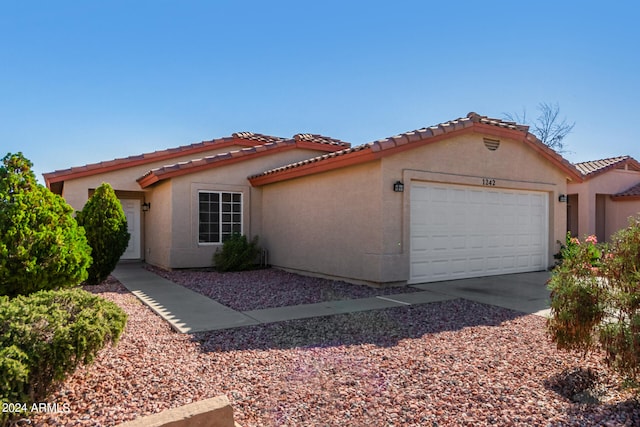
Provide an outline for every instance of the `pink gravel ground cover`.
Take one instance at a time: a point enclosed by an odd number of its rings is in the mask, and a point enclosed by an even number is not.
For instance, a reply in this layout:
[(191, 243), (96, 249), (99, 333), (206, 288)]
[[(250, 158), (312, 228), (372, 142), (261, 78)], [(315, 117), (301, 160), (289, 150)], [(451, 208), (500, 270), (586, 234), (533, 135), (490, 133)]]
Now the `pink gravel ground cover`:
[[(110, 426), (150, 413), (222, 394), (230, 398), (236, 419), (242, 426), (521, 426), (640, 425), (640, 405), (630, 392), (620, 388), (620, 379), (605, 369), (594, 355), (584, 360), (577, 354), (559, 352), (547, 338), (543, 318), (464, 300), (459, 300), (284, 322), (190, 335), (178, 334), (113, 279), (90, 290), (120, 305), (129, 315), (128, 325), (117, 347), (102, 350), (93, 365), (79, 369), (58, 388), (49, 401), (69, 404), (69, 413), (42, 413), (32, 416), (34, 426)], [(576, 404), (557, 392), (562, 374), (579, 367), (591, 368), (603, 376), (599, 386), (608, 400), (598, 404)]]
[(243, 311), (347, 299), (352, 299), (420, 291), (420, 289), (405, 286), (399, 287), (375, 288), (364, 285), (356, 285), (343, 282), (318, 278), (306, 277), (302, 281), (300, 275), (276, 269), (263, 269), (250, 271), (221, 273), (214, 271), (175, 270), (169, 271), (145, 264), (146, 269), (185, 287), (208, 297), (226, 306), (238, 311)]

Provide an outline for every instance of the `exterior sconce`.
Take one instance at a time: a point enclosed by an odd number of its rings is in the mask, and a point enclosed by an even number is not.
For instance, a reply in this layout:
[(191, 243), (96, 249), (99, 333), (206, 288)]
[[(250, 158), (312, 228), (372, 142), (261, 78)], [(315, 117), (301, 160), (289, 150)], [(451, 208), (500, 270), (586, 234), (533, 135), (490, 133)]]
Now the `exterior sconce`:
[(147, 212), (149, 211), (151, 206), (150, 202), (147, 202), (142, 204), (142, 210), (143, 212)]
[(558, 198), (558, 201), (562, 203), (566, 203), (567, 201), (567, 195), (563, 194), (560, 194)]
[(400, 181), (396, 181), (393, 185), (393, 191), (396, 192), (403, 192), (404, 190), (404, 184)]

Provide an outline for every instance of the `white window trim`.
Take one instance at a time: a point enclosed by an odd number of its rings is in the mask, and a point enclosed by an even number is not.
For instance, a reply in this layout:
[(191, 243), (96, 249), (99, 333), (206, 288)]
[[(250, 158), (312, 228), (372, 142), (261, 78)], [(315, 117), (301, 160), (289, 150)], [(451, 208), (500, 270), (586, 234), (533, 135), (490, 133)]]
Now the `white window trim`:
[(220, 196), (220, 203), (222, 203), (222, 194), (240, 195), (240, 234), (244, 234), (244, 195), (242, 192), (234, 191), (210, 190), (198, 190), (196, 203), (197, 209), (197, 224), (196, 243), (200, 246), (219, 246), (223, 244), (222, 239), (222, 208), (219, 213), (220, 217), (220, 242), (200, 242), (200, 193), (217, 194)]

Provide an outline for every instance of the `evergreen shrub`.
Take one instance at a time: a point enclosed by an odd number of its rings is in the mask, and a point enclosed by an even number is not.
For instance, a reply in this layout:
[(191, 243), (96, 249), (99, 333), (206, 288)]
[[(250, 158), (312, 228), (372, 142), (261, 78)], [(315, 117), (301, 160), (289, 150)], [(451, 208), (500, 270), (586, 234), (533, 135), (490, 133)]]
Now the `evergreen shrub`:
[(9, 153), (2, 160), (0, 167), (0, 295), (14, 296), (22, 294), (29, 294), (40, 290), (61, 288), (79, 285), (87, 276), (87, 269), (91, 262), (89, 246), (83, 228), (79, 227), (73, 216), (73, 210), (63, 199), (38, 183), (32, 170), (32, 163), (20, 153), (14, 154)]
[(97, 284), (105, 280), (115, 268), (117, 263), (127, 247), (131, 235), (127, 230), (127, 221), (122, 206), (110, 184), (104, 183), (98, 187), (80, 212), (77, 212), (76, 221), (84, 228), (88, 242), (91, 247), (92, 263), (88, 270), (88, 276), (85, 283), (91, 285)]
[[(98, 351), (108, 343), (116, 343), (125, 327), (127, 316), (125, 312), (114, 303), (80, 289), (68, 289), (56, 291), (42, 291), (26, 296), (21, 295), (11, 299), (5, 296), (0, 297), (0, 403), (13, 403), (20, 402), (28, 405), (45, 400), (54, 385), (63, 380), (81, 364), (88, 364), (93, 361)], [(8, 419), (0, 419), (0, 425)]]
[(257, 259), (261, 250), (258, 245), (258, 235), (249, 241), (246, 236), (235, 233), (224, 242), (221, 250), (217, 250), (214, 255), (214, 265), (217, 270), (222, 272), (233, 271), (241, 271), (255, 268)]

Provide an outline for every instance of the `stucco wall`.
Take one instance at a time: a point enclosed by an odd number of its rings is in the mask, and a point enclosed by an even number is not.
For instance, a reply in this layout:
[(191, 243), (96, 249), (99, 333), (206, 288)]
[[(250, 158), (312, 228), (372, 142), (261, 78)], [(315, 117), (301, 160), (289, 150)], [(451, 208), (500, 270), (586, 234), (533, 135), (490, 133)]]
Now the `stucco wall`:
[[(546, 159), (522, 142), (502, 140), (499, 149), (491, 152), (485, 147), (482, 135), (467, 134), (388, 156), (376, 161), (263, 186), (264, 221), (263, 226), (271, 263), (276, 266), (310, 273), (343, 278), (350, 281), (366, 281), (388, 284), (403, 282), (409, 279), (409, 204), (411, 181), (435, 181), (471, 185), (482, 185), (482, 178), (495, 179), (497, 188), (543, 191), (547, 193), (549, 205), (548, 264), (553, 264), (553, 255), (559, 248), (555, 241), (562, 240), (566, 231), (566, 204), (558, 202), (558, 195), (566, 193), (566, 176)], [(404, 193), (393, 192), (393, 183), (402, 180), (405, 185)]]
[(605, 229), (608, 237), (610, 236), (620, 229), (625, 228), (629, 225), (628, 218), (634, 216), (640, 215), (640, 200), (616, 201), (607, 198), (606, 207), (606, 225)]
[(252, 188), (246, 178), (252, 174), (315, 156), (318, 152), (310, 150), (294, 149), (275, 153), (229, 165), (172, 178), (171, 207), (171, 216), (172, 244), (167, 263), (169, 268), (187, 268), (212, 266), (212, 256), (221, 244), (198, 244), (198, 192), (203, 190), (237, 192), (243, 194), (243, 234), (262, 237), (262, 205), (261, 188)]
[(152, 191), (149, 191), (146, 195), (147, 201), (151, 203), (151, 209), (147, 212), (142, 213), (142, 219), (145, 224), (145, 240), (143, 246), (144, 258), (147, 263), (166, 268), (170, 268), (170, 256), (173, 239), (171, 229), (173, 218), (173, 210), (171, 206), (171, 197), (173, 189), (171, 181), (165, 181), (154, 186)]
[[(585, 235), (596, 235), (596, 195), (601, 194), (610, 195), (618, 193), (627, 189), (637, 184), (640, 180), (640, 172), (625, 170), (614, 170), (603, 172), (603, 173), (581, 183), (570, 183), (567, 188), (568, 194), (578, 194), (578, 235), (581, 237)], [(606, 205), (607, 206), (605, 222), (606, 223), (605, 230), (608, 237), (619, 228), (620, 224), (626, 226), (627, 213), (624, 208), (616, 208), (617, 204), (626, 202), (615, 202), (608, 201)]]
[(336, 170), (263, 186), (263, 224), (264, 244), (269, 252), (269, 261), (272, 265), (308, 273), (320, 273), (361, 281), (381, 282), (381, 272), (379, 259), (383, 252), (382, 232), (383, 231), (380, 162), (376, 161)]
[(115, 190), (134, 191), (142, 191), (136, 180), (152, 169), (166, 165), (182, 162), (213, 155), (218, 153), (241, 149), (243, 147), (233, 146), (208, 151), (161, 161), (153, 162), (131, 167), (65, 181), (62, 194), (65, 200), (76, 210), (81, 210), (88, 199), (88, 189), (92, 188), (94, 189), (104, 182), (109, 183)]

